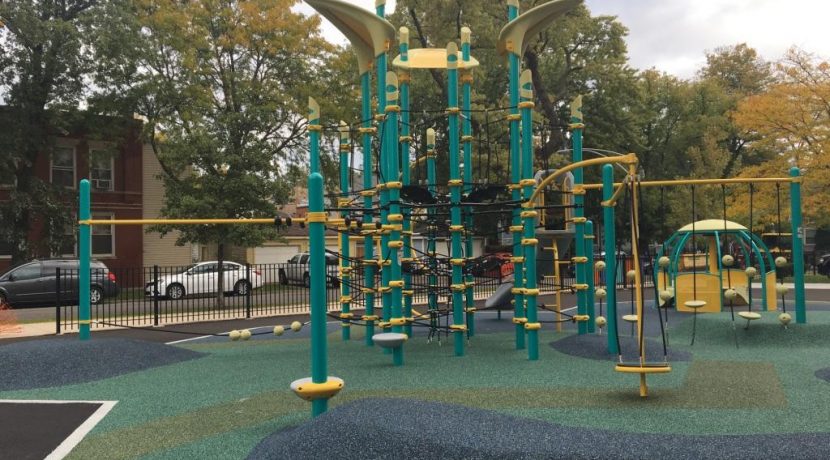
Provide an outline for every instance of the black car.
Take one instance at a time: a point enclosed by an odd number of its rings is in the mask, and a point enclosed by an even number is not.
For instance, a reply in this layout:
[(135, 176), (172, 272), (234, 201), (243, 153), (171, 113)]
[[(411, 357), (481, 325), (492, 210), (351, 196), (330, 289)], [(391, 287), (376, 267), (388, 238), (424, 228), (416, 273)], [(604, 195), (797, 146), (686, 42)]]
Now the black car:
[[(0, 303), (6, 303), (11, 306), (52, 306), (57, 302), (58, 285), (60, 285), (60, 293), (61, 303), (74, 304), (78, 303), (78, 283), (79, 261), (75, 259), (45, 259), (33, 261), (19, 265), (8, 270), (0, 276)], [(92, 304), (97, 304), (102, 302), (104, 298), (117, 295), (119, 290), (114, 274), (109, 271), (105, 264), (94, 259), (90, 264), (91, 272), (90, 299)], [(56, 278), (60, 268), (60, 281)]]
[(829, 254), (825, 254), (821, 256), (818, 263), (817, 268), (818, 273), (826, 276), (830, 277), (830, 252)]

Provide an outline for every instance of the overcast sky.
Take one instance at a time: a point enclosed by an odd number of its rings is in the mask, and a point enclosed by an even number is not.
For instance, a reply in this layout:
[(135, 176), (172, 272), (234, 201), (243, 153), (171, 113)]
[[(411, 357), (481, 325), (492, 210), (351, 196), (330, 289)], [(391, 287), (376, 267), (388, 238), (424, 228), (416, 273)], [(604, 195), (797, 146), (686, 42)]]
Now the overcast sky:
[[(616, 15), (629, 29), (628, 43), (631, 65), (640, 69), (653, 67), (683, 77), (692, 77), (694, 73), (705, 61), (705, 52), (720, 46), (746, 42), (768, 60), (778, 59), (790, 46), (795, 45), (830, 59), (830, 1), (820, 0), (584, 0), (594, 15), (605, 14)], [(334, 42), (345, 42), (345, 38), (326, 21), (324, 29), (325, 36)], [(346, 0), (374, 11), (374, 0)], [(394, 10), (395, 0), (388, 0), (387, 13)], [(311, 8), (304, 4), (301, 11), (312, 12)]]

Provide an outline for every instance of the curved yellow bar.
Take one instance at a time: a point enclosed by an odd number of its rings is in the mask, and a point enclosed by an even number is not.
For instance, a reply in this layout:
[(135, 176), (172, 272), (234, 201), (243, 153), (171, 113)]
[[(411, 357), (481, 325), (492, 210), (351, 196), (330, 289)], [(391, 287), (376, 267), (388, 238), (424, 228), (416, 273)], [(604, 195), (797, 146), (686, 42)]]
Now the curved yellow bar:
[(639, 163), (636, 154), (631, 153), (617, 157), (605, 157), (586, 160), (570, 164), (562, 168), (557, 170), (552, 174), (548, 176), (540, 183), (536, 186), (536, 190), (526, 202), (524, 207), (530, 207), (541, 191), (548, 185), (562, 175), (575, 169), (589, 166), (607, 164), (612, 164), (616, 163), (632, 165)]

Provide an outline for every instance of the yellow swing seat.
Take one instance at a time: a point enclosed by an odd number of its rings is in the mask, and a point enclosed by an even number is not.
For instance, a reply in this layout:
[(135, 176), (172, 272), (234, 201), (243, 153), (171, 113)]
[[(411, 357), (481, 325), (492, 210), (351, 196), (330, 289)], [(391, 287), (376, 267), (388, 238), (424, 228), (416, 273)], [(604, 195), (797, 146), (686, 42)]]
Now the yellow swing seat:
[(655, 374), (668, 373), (672, 370), (669, 364), (664, 362), (644, 363), (637, 361), (633, 362), (627, 362), (617, 363), (615, 366), (615, 371), (625, 373), (648, 374)]
[(740, 317), (749, 321), (757, 320), (761, 318), (761, 316), (759, 313), (748, 311), (742, 311), (738, 313)]

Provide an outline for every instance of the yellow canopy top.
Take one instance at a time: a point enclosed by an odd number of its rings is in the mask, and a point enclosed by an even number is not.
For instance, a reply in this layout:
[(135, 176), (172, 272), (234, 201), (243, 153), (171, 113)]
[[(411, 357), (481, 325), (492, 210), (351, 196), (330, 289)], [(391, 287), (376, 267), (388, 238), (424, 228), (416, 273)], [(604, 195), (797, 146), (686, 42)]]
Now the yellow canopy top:
[(342, 0), (307, 0), (306, 2), (339, 29), (350, 41), (357, 56), (360, 74), (367, 72), (371, 67), (375, 57), (381, 55), (394, 45), (396, 38), (396, 29), (386, 19), (382, 18), (371, 12)]
[(503, 27), (499, 35), (497, 49), (500, 55), (505, 55), (508, 51), (522, 57), (529, 43), (524, 38), (537, 35), (554, 21), (582, 2), (582, 0), (553, 0), (530, 9)]
[[(717, 219), (706, 219), (694, 223), (694, 231), (697, 232), (728, 231), (739, 231), (748, 230), (745, 226), (729, 221)], [(692, 232), (693, 228), (693, 224), (688, 224), (677, 231), (680, 232)]]
[[(408, 61), (403, 61), (400, 55), (394, 59), (393, 64), (396, 68), (409, 69), (447, 69), (447, 52), (445, 48), (419, 48), (417, 49), (412, 49), (408, 51)], [(470, 69), (478, 66), (480, 62), (471, 56), (469, 62), (462, 61), (462, 52), (458, 51), (458, 69)]]

